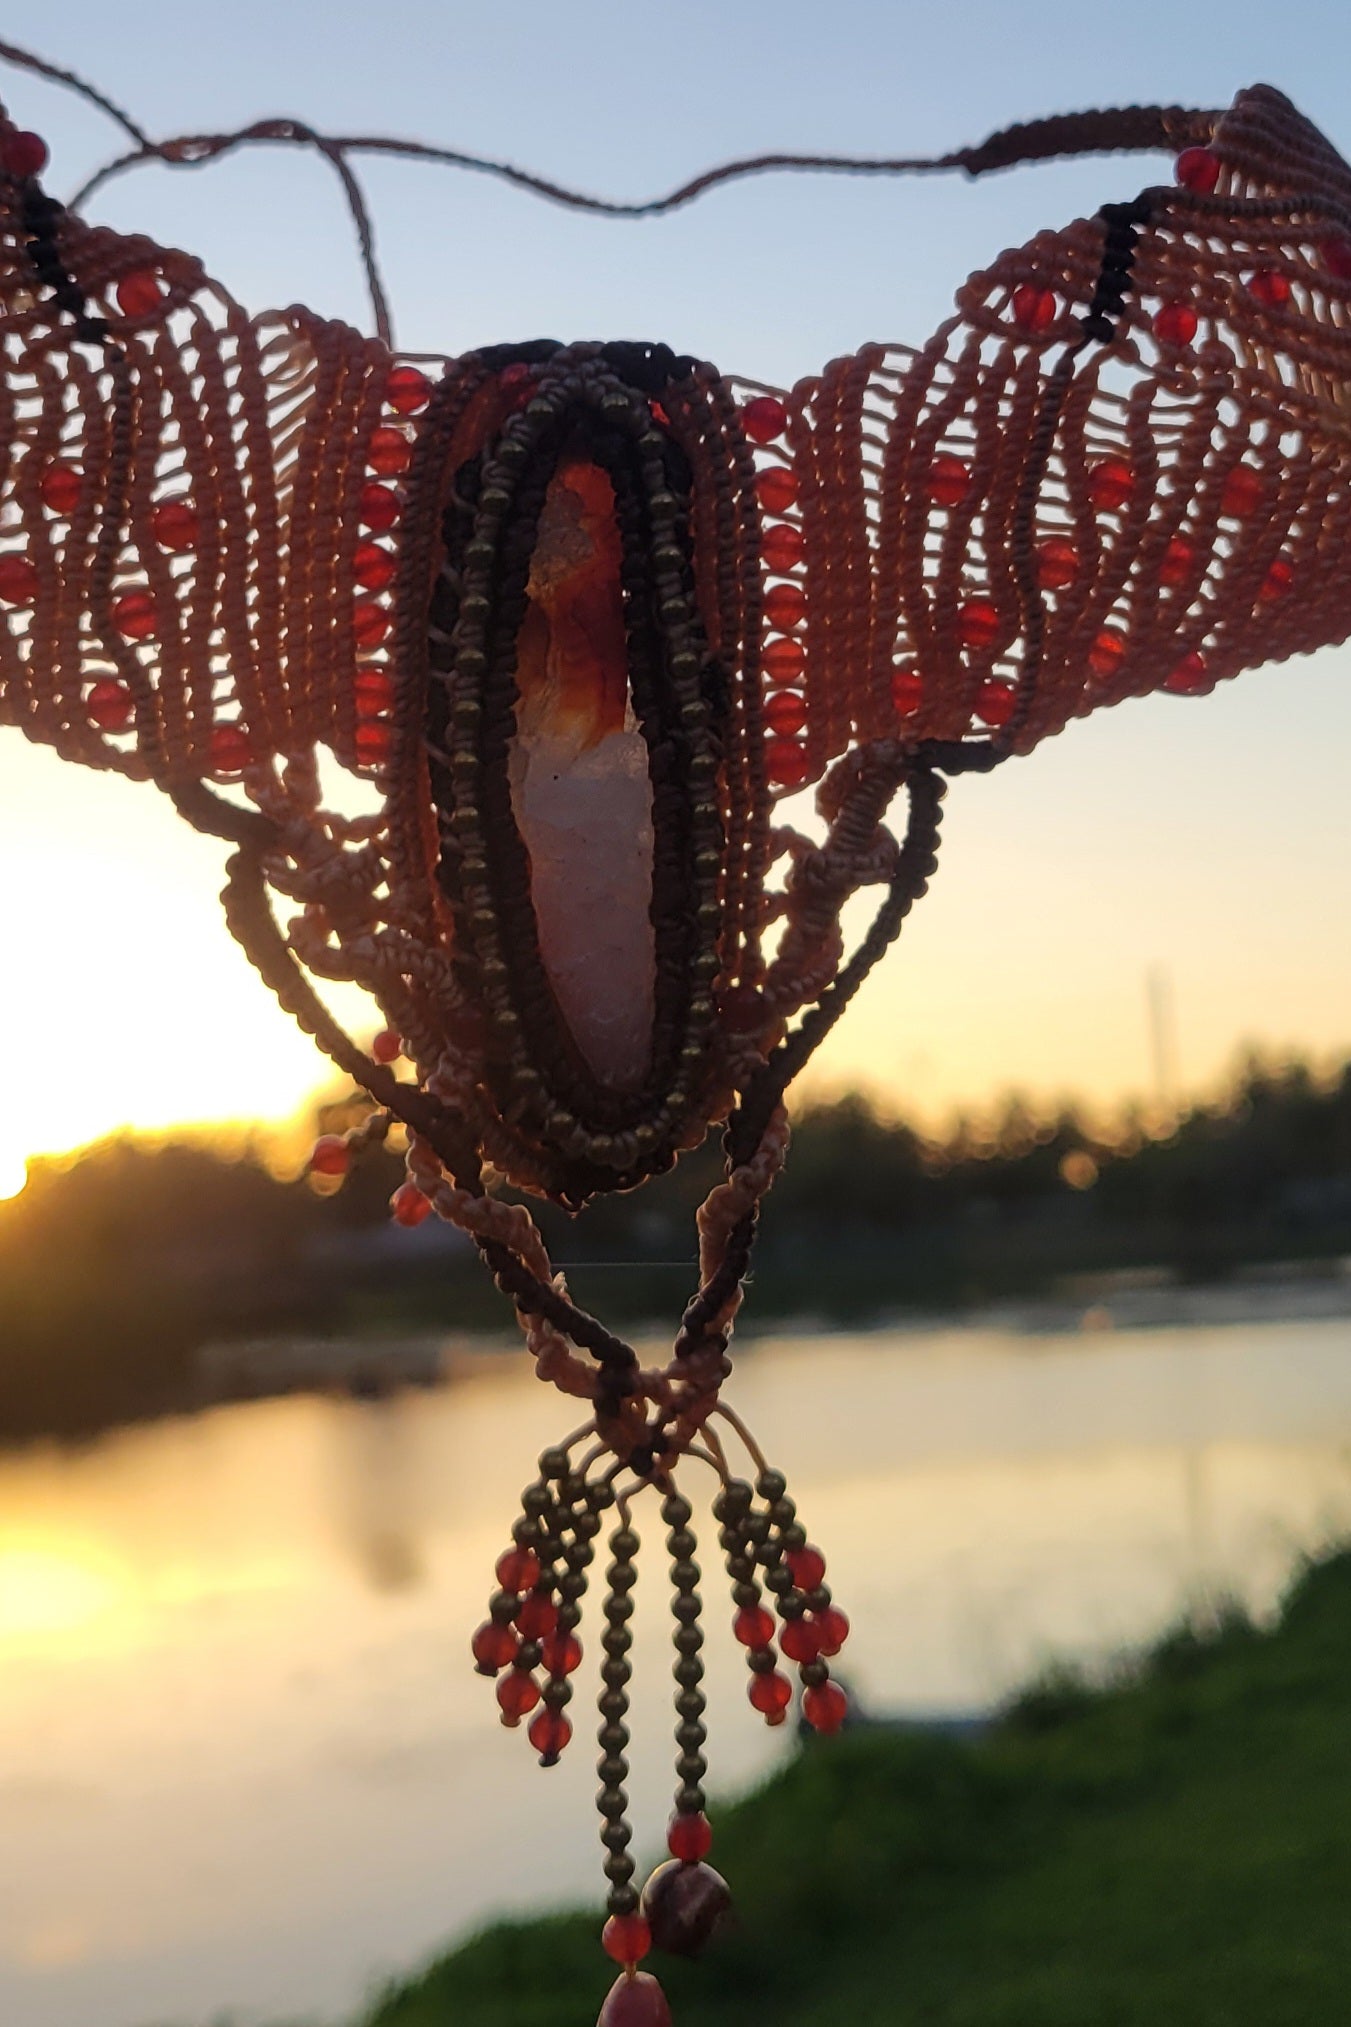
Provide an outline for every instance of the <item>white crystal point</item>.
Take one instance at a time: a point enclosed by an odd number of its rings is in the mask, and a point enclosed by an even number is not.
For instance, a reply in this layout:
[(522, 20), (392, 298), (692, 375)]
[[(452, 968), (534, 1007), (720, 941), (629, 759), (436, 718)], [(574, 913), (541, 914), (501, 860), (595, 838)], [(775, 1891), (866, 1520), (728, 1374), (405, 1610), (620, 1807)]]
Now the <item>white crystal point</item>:
[(653, 857), (652, 797), (646, 743), (635, 725), (579, 749), (572, 739), (545, 732), (517, 734), (511, 757), (511, 785), (516, 821), (531, 857), (533, 898), (543, 963), (577, 1046), (598, 1081), (619, 1090), (636, 1088), (648, 1069), (654, 1009), (655, 947), (650, 912)]
[(616, 1090), (632, 1089), (642, 1082), (649, 1066), (655, 997), (655, 940), (650, 914), (653, 859), (652, 797), (646, 745), (632, 710), (621, 572), (622, 555), (611, 482), (599, 467), (582, 458), (565, 460), (550, 482), (541, 513), (527, 586), (529, 601), (517, 641), (517, 708), (509, 771), (515, 819), (531, 860), (531, 883), (542, 961), (577, 1047), (597, 1080)]

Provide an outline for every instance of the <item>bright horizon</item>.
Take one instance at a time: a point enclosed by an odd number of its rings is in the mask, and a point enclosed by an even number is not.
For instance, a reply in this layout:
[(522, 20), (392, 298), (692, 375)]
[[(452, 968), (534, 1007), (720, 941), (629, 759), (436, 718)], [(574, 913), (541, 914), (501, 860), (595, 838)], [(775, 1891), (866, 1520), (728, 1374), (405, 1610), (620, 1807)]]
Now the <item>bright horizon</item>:
[[(934, 889), (815, 1062), (814, 1089), (858, 1085), (928, 1126), (1015, 1089), (1043, 1107), (1070, 1096), (1103, 1111), (1154, 1092), (1145, 980), (1167, 977), (1177, 1026), (1177, 1096), (1213, 1090), (1246, 1044), (1328, 1063), (1351, 1052), (1351, 827), (1343, 780), (1351, 739), (1351, 649), (1248, 675), (1206, 700), (1155, 698), (1101, 714), (992, 778), (953, 784)], [(44, 13), (41, 54), (79, 69), (157, 132), (206, 131), (271, 112), (482, 149), (606, 193), (644, 195), (728, 155), (772, 147), (940, 150), (1035, 113), (1140, 99), (1222, 105), (1239, 84), (1269, 78), (1351, 150), (1344, 92), (1351, 21), (1329, 6), (1294, 7), (1252, 24), (1202, 0), (1184, 15), (1147, 0), (1125, 42), (1086, 35), (1082, 10), (1047, 4), (1019, 10), (1020, 45), (1037, 59), (1015, 70), (1000, 53), (1001, 9), (967, 3), (918, 22), (847, 0), (831, 19), (868, 32), (820, 44), (818, 11), (798, 1), (735, 13), (695, 4), (677, 41), (654, 14), (590, 0), (566, 12), (519, 10), (507, 52), (483, 15), (416, 0), (399, 14), (399, 49), (442, 50), (445, 60), (384, 68), (368, 59), (369, 11), (348, 5), (191, 13), (192, 62), (182, 60), (183, 10), (147, 0), (128, 18), (59, 0)], [(540, 331), (661, 336), (758, 377), (789, 382), (871, 337), (923, 341), (967, 272), (1006, 245), (1168, 172), (1162, 158), (1070, 164), (980, 183), (757, 179), (666, 221), (635, 227), (567, 215), (479, 179), (383, 163), (367, 171), (377, 233), (403, 344), (442, 350)], [(0, 991), (0, 1050), (9, 1074), (0, 1131), (0, 1194), (15, 1188), (24, 1156), (67, 1151), (120, 1128), (291, 1117), (325, 1078), (325, 1065), (229, 942), (217, 903), (226, 849), (186, 828), (152, 789), (70, 766), (7, 731), (0, 734), (0, 915), (8, 961)], [(92, 215), (194, 249), (249, 308), (298, 300), (365, 324), (348, 230), (320, 166), (290, 151), (264, 151), (189, 176), (144, 170), (111, 187)], [(118, 145), (107, 122), (39, 81), (0, 66), (0, 96), (53, 146), (52, 189), (65, 192)], [(377, 1019), (352, 993), (338, 1001), (360, 1035)], [(652, 118), (651, 79), (680, 115)], [(568, 62), (592, 39), (606, 64)]]

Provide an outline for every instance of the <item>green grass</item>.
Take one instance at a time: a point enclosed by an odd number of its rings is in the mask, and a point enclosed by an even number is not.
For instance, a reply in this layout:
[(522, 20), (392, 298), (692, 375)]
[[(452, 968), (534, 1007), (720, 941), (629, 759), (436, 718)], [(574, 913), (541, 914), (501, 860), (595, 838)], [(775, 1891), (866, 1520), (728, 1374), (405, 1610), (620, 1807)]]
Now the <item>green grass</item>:
[[(656, 1962), (679, 2027), (1146, 2027), (1327, 2027), (1351, 2017), (1351, 1554), (1309, 1570), (1292, 1594), (1278, 1630), (1261, 1634), (1236, 1618), (1209, 1637), (1175, 1634), (1126, 1683), (1094, 1693), (1061, 1681), (1023, 1699), (1000, 1725), (970, 1741), (879, 1727), (811, 1745), (760, 1793), (716, 1815), (716, 1861), (733, 1884), (738, 1922), (697, 1965)], [(493, 1927), (381, 1999), (366, 2027), (590, 2027), (609, 1980), (593, 1914)]]

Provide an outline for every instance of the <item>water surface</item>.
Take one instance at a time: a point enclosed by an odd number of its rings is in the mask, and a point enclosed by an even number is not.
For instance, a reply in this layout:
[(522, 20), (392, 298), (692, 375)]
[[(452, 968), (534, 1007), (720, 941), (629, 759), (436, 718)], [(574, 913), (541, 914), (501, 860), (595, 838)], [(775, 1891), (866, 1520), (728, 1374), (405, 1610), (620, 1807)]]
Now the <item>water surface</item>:
[[(504, 1732), (466, 1654), (521, 1485), (569, 1410), (509, 1360), (443, 1391), (374, 1404), (302, 1399), (239, 1406), (110, 1437), (81, 1452), (36, 1451), (0, 1460), (0, 2017), (11, 2027), (196, 2027), (227, 2012), (242, 2020), (349, 2017), (373, 1983), (503, 1908), (599, 1898), (592, 1753), (584, 1730), (558, 1770), (541, 1772), (521, 1735)], [(1101, 1661), (1229, 1594), (1269, 1612), (1300, 1553), (1351, 1532), (1351, 1325), (1344, 1319), (1065, 1337), (962, 1331), (763, 1340), (740, 1360), (732, 1397), (784, 1469), (856, 1629), (846, 1657), (858, 1693), (876, 1712), (955, 1715), (983, 1710), (1053, 1658)], [(670, 1687), (662, 1608), (664, 1552), (638, 1509), (652, 1548), (640, 1581), (633, 1791), (640, 1845), (655, 1848), (670, 1802)], [(750, 1713), (718, 1579), (708, 1576), (712, 1787), (741, 1787), (791, 1745)]]

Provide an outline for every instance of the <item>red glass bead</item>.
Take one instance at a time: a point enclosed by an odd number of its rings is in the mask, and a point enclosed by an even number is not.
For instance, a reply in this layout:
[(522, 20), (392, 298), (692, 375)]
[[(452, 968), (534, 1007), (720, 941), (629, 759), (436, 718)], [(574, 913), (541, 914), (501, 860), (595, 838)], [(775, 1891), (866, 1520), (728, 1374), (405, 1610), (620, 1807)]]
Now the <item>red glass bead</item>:
[(1119, 458), (1108, 457), (1099, 460), (1091, 466), (1089, 476), (1089, 494), (1092, 504), (1101, 511), (1115, 512), (1127, 503), (1133, 490), (1134, 476), (1131, 467)]
[(164, 285), (159, 275), (150, 269), (139, 269), (122, 276), (116, 284), (114, 292), (117, 305), (125, 316), (138, 319), (153, 315), (160, 307), (164, 298)]
[(1186, 302), (1173, 301), (1162, 304), (1153, 320), (1153, 331), (1161, 344), (1178, 347), (1189, 345), (1197, 332), (1199, 320), (1193, 307)]
[(819, 1652), (827, 1657), (838, 1653), (846, 1642), (850, 1629), (850, 1623), (845, 1613), (833, 1604), (814, 1616), (813, 1623), (816, 1632)]
[(596, 2027), (672, 2027), (671, 2013), (658, 1979), (646, 1973), (623, 1971), (614, 1982), (602, 2006)]
[(996, 728), (1006, 725), (1012, 717), (1016, 702), (1016, 689), (1014, 684), (996, 679), (991, 679), (981, 684), (976, 694), (974, 709), (976, 716), (986, 725)]
[(1351, 281), (1351, 239), (1341, 235), (1332, 235), (1323, 241), (1321, 249), (1323, 262), (1330, 275), (1336, 280), (1344, 282)]
[(370, 599), (358, 599), (354, 602), (352, 615), (353, 637), (358, 650), (369, 650), (379, 645), (388, 634), (391, 622), (389, 613), (385, 607)]
[(474, 1658), (480, 1672), (497, 1673), (514, 1661), (519, 1648), (519, 1641), (510, 1627), (498, 1624), (490, 1620), (483, 1623), (474, 1633), (471, 1645)]
[(799, 680), (805, 666), (805, 650), (801, 642), (791, 637), (776, 637), (765, 646), (762, 659), (766, 680), (773, 684), (789, 684)]
[(546, 1591), (532, 1590), (523, 1600), (515, 1615), (515, 1622), (523, 1637), (528, 1640), (539, 1641), (556, 1630), (558, 1619), (558, 1607)]
[(672, 1856), (683, 1863), (697, 1863), (707, 1856), (712, 1847), (713, 1835), (710, 1823), (701, 1811), (679, 1813), (673, 1816), (668, 1827), (667, 1846)]
[(406, 471), (411, 461), (412, 447), (408, 439), (401, 430), (388, 426), (381, 426), (374, 430), (369, 442), (366, 461), (369, 468), (382, 477), (395, 477)]
[(665, 429), (670, 429), (670, 415), (660, 401), (653, 399), (648, 404), (650, 413), (659, 426)]
[(1194, 546), (1187, 538), (1175, 536), (1170, 541), (1159, 566), (1159, 576), (1162, 584), (1171, 587), (1186, 581), (1192, 569), (1194, 558)]
[(786, 1677), (776, 1671), (753, 1676), (748, 1686), (748, 1696), (752, 1706), (764, 1716), (772, 1726), (782, 1723), (792, 1696), (792, 1688)]
[(513, 1729), (539, 1702), (541, 1694), (540, 1686), (530, 1672), (516, 1668), (498, 1680), (496, 1695), (501, 1710), (503, 1724)]
[(1254, 298), (1268, 307), (1281, 307), (1289, 302), (1291, 295), (1291, 285), (1287, 276), (1278, 270), (1268, 269), (1258, 271), (1251, 276), (1248, 283), (1249, 291)]
[(1199, 653), (1194, 652), (1187, 655), (1172, 671), (1164, 681), (1162, 687), (1171, 694), (1188, 695), (1202, 694), (1214, 687), (1204, 660)]
[(770, 627), (787, 634), (800, 623), (806, 614), (806, 599), (801, 587), (795, 584), (782, 584), (771, 587), (765, 597), (765, 614)]
[(779, 1645), (784, 1656), (795, 1663), (804, 1664), (816, 1659), (820, 1651), (818, 1635), (815, 1626), (806, 1618), (787, 1622), (781, 1631)]
[(790, 466), (772, 465), (757, 473), (755, 488), (759, 504), (766, 512), (778, 514), (784, 513), (795, 504), (799, 493), (799, 481), (796, 473)]
[(388, 531), (399, 518), (400, 505), (397, 495), (387, 486), (372, 482), (363, 486), (360, 496), (359, 515), (362, 524), (378, 532)]
[(124, 683), (109, 680), (94, 683), (84, 701), (88, 718), (100, 729), (107, 732), (123, 731), (131, 722), (134, 715), (134, 702), (131, 691)]
[(743, 406), (741, 421), (746, 434), (757, 445), (767, 445), (783, 435), (788, 426), (788, 413), (783, 403), (774, 397), (762, 396), (752, 399)]
[(372, 1040), (370, 1051), (372, 1057), (378, 1064), (388, 1064), (397, 1060), (403, 1053), (402, 1038), (397, 1030), (392, 1028), (386, 1028), (376, 1033)]
[(603, 1949), (616, 1962), (624, 1966), (639, 1963), (651, 1950), (651, 1937), (648, 1921), (639, 1913), (624, 1915), (611, 1915), (605, 1924), (601, 1937)]
[(0, 140), (0, 166), (6, 174), (16, 178), (29, 178), (39, 175), (49, 161), (49, 151), (43, 138), (31, 130), (15, 130)]
[(800, 1549), (789, 1551), (784, 1558), (794, 1584), (801, 1592), (815, 1591), (824, 1581), (826, 1573), (826, 1564), (822, 1553), (814, 1546), (808, 1545)]
[(1099, 677), (1105, 677), (1115, 673), (1125, 652), (1125, 640), (1119, 633), (1105, 629), (1098, 634), (1089, 653), (1089, 665), (1092, 672)]
[(166, 550), (176, 553), (190, 551), (196, 547), (200, 538), (200, 523), (198, 514), (188, 502), (181, 500), (165, 501), (153, 510), (151, 517), (151, 529), (157, 543)]
[(353, 560), (353, 573), (357, 583), (369, 590), (378, 591), (387, 587), (395, 575), (395, 560), (391, 552), (373, 543), (363, 542), (356, 547)]
[(129, 639), (142, 640), (155, 636), (158, 622), (154, 600), (148, 591), (133, 591), (114, 600), (111, 610), (112, 619), (120, 632)]
[(965, 648), (980, 649), (988, 647), (995, 641), (1000, 629), (1000, 617), (997, 609), (989, 600), (971, 598), (958, 607), (957, 615), (959, 640)]
[(582, 1660), (582, 1649), (579, 1641), (570, 1633), (555, 1630), (543, 1639), (541, 1656), (542, 1666), (551, 1677), (560, 1678), (574, 1672)]
[(546, 1709), (539, 1712), (528, 1727), (528, 1739), (545, 1764), (554, 1764), (572, 1737), (572, 1726), (568, 1718), (561, 1712)]
[(1051, 290), (1032, 284), (1024, 284), (1014, 290), (1011, 303), (1013, 318), (1021, 329), (1034, 333), (1046, 330), (1056, 319), (1058, 312), (1057, 298)]
[(1218, 157), (1208, 148), (1201, 146), (1189, 146), (1178, 155), (1175, 165), (1176, 182), (1197, 194), (1210, 194), (1215, 190), (1222, 166)]
[(894, 707), (900, 716), (908, 716), (918, 709), (923, 697), (923, 680), (917, 672), (908, 668), (897, 668), (891, 678), (891, 696)]
[(358, 717), (364, 719), (377, 718), (393, 704), (394, 688), (392, 678), (381, 668), (359, 669), (353, 680), (354, 703)]
[(400, 1226), (411, 1229), (420, 1226), (431, 1213), (432, 1207), (430, 1200), (415, 1183), (408, 1181), (401, 1185), (393, 1194), (390, 1200), (392, 1217)]
[(341, 1176), (346, 1174), (351, 1166), (351, 1152), (345, 1139), (336, 1135), (323, 1135), (313, 1144), (309, 1159), (309, 1169), (314, 1173), (327, 1176)]
[(939, 507), (950, 508), (960, 503), (969, 491), (971, 483), (970, 467), (962, 460), (953, 455), (941, 454), (932, 461), (926, 477), (926, 489), (929, 500)]
[(392, 744), (392, 730), (388, 724), (376, 718), (362, 718), (356, 727), (354, 737), (354, 748), (357, 761), (360, 765), (373, 768), (383, 765), (388, 758)]
[(774, 1635), (774, 1618), (763, 1606), (747, 1606), (738, 1611), (733, 1622), (733, 1635), (740, 1644), (752, 1649), (761, 1649), (770, 1646)]
[(1290, 590), (1294, 577), (1293, 567), (1287, 559), (1279, 557), (1272, 562), (1259, 592), (1259, 598), (1266, 603), (1282, 599)]
[(805, 700), (801, 694), (791, 690), (779, 689), (766, 698), (764, 706), (765, 721), (771, 731), (778, 735), (789, 736), (800, 732), (806, 727), (808, 716)]
[(810, 766), (805, 745), (796, 740), (785, 738), (771, 738), (766, 745), (766, 770), (769, 781), (778, 786), (797, 787), (805, 783), (810, 772)]
[(827, 1682), (806, 1691), (803, 1700), (803, 1715), (814, 1730), (824, 1735), (836, 1734), (842, 1727), (848, 1712), (848, 1699), (842, 1688), (834, 1682)]
[(431, 383), (425, 374), (413, 367), (401, 366), (391, 370), (386, 383), (386, 404), (400, 414), (411, 414), (425, 407), (431, 396)]
[(504, 1552), (498, 1559), (495, 1570), (497, 1581), (503, 1590), (518, 1594), (533, 1590), (540, 1580), (541, 1564), (535, 1551), (528, 1548), (514, 1547)]
[(1239, 464), (1232, 469), (1225, 480), (1221, 498), (1221, 513), (1232, 518), (1248, 518), (1263, 504), (1267, 490), (1262, 475), (1250, 466)]
[(78, 504), (83, 490), (83, 474), (75, 467), (58, 463), (50, 466), (41, 477), (39, 490), (44, 504), (53, 512), (64, 517), (72, 513)]
[(767, 569), (776, 574), (787, 574), (801, 561), (804, 549), (804, 539), (800, 529), (790, 523), (773, 523), (765, 530), (762, 539), (762, 554)]
[(1073, 544), (1061, 538), (1051, 538), (1039, 544), (1036, 553), (1036, 567), (1038, 584), (1043, 590), (1062, 590), (1073, 582), (1079, 571), (1079, 554)]
[(255, 757), (252, 743), (245, 729), (237, 724), (225, 724), (217, 727), (212, 733), (210, 741), (210, 755), (213, 772), (221, 777), (241, 774)]
[(32, 604), (38, 591), (39, 575), (37, 568), (26, 555), (12, 553), (0, 555), (0, 601), (13, 605)]

